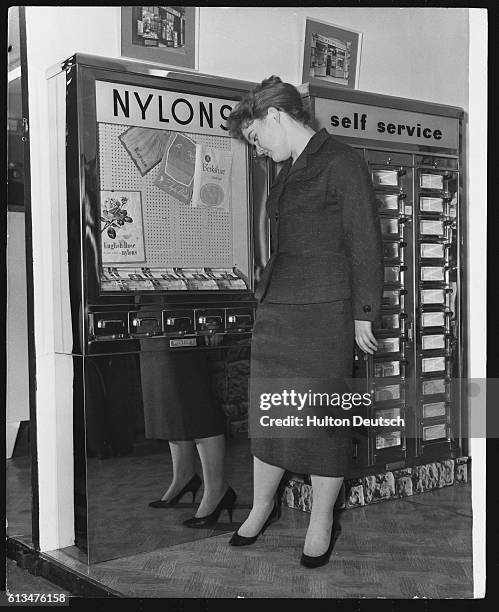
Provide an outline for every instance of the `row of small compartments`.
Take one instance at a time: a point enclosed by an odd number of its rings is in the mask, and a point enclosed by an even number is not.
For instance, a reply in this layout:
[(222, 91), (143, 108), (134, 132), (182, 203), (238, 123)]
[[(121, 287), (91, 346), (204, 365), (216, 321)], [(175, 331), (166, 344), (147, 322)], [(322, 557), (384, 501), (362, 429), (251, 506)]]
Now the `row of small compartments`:
[[(446, 248), (450, 248), (450, 244), (442, 242), (427, 242), (423, 243), (420, 243), (420, 257), (423, 259), (445, 259), (445, 252)], [(401, 243), (398, 241), (384, 241), (382, 246), (383, 248), (383, 255), (385, 260), (400, 260), (400, 249), (407, 246), (405, 242)]]
[(254, 313), (252, 308), (205, 308), (201, 309), (184, 309), (160, 311), (141, 311), (105, 313), (90, 313), (90, 335), (93, 339), (106, 338), (118, 338), (149, 335), (180, 335), (200, 333), (210, 333), (224, 331), (247, 331), (251, 329), (254, 321)]
[[(451, 194), (449, 193), (447, 197), (423, 196), (419, 196), (419, 208), (421, 212), (431, 214), (437, 213), (454, 218), (456, 214), (457, 193)], [(400, 212), (400, 200), (404, 201), (403, 214), (408, 213), (412, 213), (412, 205), (405, 202), (406, 194), (381, 193), (377, 192), (376, 196), (378, 204), (378, 209), (381, 214)], [(445, 207), (447, 201), (449, 204), (449, 214), (445, 215)]]
[[(421, 350), (426, 351), (447, 350), (446, 335), (442, 333), (435, 334), (432, 333), (428, 334), (420, 334), (421, 346)], [(383, 338), (377, 338), (377, 355), (384, 353), (397, 353), (401, 352), (401, 342), (402, 338), (398, 337), (385, 337)]]
[[(446, 328), (446, 317), (452, 316), (451, 311), (441, 310), (433, 311), (422, 312), (420, 315), (420, 323), (422, 328)], [(381, 327), (377, 329), (386, 331), (400, 329), (400, 323), (401, 313), (381, 313)]]
[[(447, 378), (433, 377), (432, 378), (422, 379), (420, 392), (423, 397), (431, 397), (432, 402), (438, 401), (436, 396), (443, 396), (448, 397), (450, 393), (450, 382)], [(392, 382), (389, 384), (377, 384), (374, 389), (375, 395), (375, 402), (379, 402), (398, 401), (402, 399), (402, 389), (405, 383), (402, 381), (398, 382)], [(422, 401), (427, 401), (423, 399)]]
[[(445, 273), (446, 269), (445, 266), (439, 265), (441, 266), (421, 266), (419, 270), (420, 272), (420, 280), (426, 282), (445, 282)], [(384, 284), (400, 284), (400, 273), (407, 270), (407, 266), (384, 266)]]
[(247, 285), (236, 269), (184, 268), (130, 268), (104, 267), (101, 272), (101, 291), (125, 291), (202, 290), (247, 290)]
[[(440, 305), (449, 306), (447, 296), (453, 291), (449, 288), (432, 288), (430, 289), (419, 289), (420, 299), (420, 304), (425, 306), (428, 305)], [(396, 308), (400, 306), (400, 297), (407, 294), (407, 289), (384, 289), (382, 296), (382, 308)]]
[[(448, 219), (419, 219), (419, 235), (424, 236), (445, 237), (447, 234), (446, 227), (454, 224), (454, 220), (450, 218)], [(394, 217), (381, 217), (380, 222), (382, 235), (386, 237), (399, 236), (401, 224), (398, 218)]]
[[(422, 427), (421, 436), (421, 441), (424, 443), (428, 443), (448, 439), (448, 422), (436, 424)], [(403, 436), (400, 430), (376, 433), (376, 451), (388, 448), (397, 447), (402, 445)]]
[[(419, 188), (421, 189), (441, 192), (442, 191), (447, 191), (447, 182), (456, 176), (455, 174), (446, 171), (440, 172), (430, 172), (422, 171), (419, 175)], [(372, 168), (372, 181), (375, 188), (383, 187), (388, 188), (399, 187), (400, 179), (406, 172), (405, 168), (388, 169), (384, 168)]]

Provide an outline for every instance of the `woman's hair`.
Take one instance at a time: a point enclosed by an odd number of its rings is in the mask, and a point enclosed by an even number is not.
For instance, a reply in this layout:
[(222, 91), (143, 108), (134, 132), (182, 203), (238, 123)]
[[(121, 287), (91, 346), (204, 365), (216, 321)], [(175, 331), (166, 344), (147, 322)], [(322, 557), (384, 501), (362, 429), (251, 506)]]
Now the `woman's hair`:
[(306, 124), (310, 121), (310, 114), (304, 105), (299, 91), (291, 84), (283, 82), (278, 76), (272, 75), (246, 94), (231, 112), (227, 120), (227, 125), (231, 136), (244, 140), (242, 132), (254, 119), (261, 119), (265, 117), (269, 108), (274, 107), (286, 113), (299, 122)]

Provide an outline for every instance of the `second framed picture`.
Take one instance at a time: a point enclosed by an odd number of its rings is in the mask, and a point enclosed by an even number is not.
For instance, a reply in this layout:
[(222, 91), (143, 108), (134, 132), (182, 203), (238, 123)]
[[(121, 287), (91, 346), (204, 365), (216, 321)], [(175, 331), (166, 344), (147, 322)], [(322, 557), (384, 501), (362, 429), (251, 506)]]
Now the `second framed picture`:
[(302, 76), (302, 83), (310, 82), (331, 84), (354, 89), (358, 88), (359, 71), (362, 37), (362, 33), (350, 30), (331, 24), (306, 18)]

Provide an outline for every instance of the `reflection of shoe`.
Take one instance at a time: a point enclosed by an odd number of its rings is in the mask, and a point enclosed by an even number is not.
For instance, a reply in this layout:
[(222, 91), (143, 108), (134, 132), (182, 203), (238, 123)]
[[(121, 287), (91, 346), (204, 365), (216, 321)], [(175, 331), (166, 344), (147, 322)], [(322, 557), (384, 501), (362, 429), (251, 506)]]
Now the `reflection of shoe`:
[(149, 503), (149, 506), (155, 508), (161, 508), (170, 507), (176, 505), (186, 492), (192, 492), (192, 503), (194, 503), (196, 494), (201, 485), (201, 479), (196, 473), (189, 481), (180, 491), (177, 495), (170, 500), (157, 500)]
[(267, 527), (279, 519), (281, 515), (281, 500), (277, 495), (275, 500), (274, 505), (269, 515), (261, 529), (255, 536), (250, 537), (242, 536), (236, 532), (234, 533), (228, 543), (233, 546), (244, 546), (253, 544), (261, 534), (262, 536), (267, 528)]
[(233, 489), (230, 486), (220, 501), (213, 511), (213, 512), (206, 516), (202, 517), (193, 517), (182, 522), (186, 526), (194, 528), (203, 528), (212, 525), (216, 523), (221, 513), (224, 509), (227, 509), (229, 516), (230, 522), (232, 522), (232, 514), (235, 502), (237, 496)]
[(308, 568), (316, 568), (324, 565), (328, 562), (333, 549), (335, 544), (338, 537), (341, 532), (341, 528), (338, 523), (334, 523), (332, 528), (331, 535), (330, 543), (326, 552), (321, 555), (317, 556), (310, 556), (302, 553), (300, 561), (301, 565)]

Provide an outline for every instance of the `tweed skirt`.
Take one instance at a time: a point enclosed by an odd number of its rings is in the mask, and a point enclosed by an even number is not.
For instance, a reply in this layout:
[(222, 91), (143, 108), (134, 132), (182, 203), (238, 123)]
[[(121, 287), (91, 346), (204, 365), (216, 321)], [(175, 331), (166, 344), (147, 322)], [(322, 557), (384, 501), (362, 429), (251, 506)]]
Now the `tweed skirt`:
[[(283, 304), (264, 301), (258, 306), (253, 334), (251, 352), (250, 380), (275, 378), (280, 379), (304, 379), (311, 378), (343, 380), (352, 377), (354, 332), (354, 325), (350, 300), (340, 300), (332, 302), (307, 304)], [(352, 453), (351, 430), (345, 427), (333, 427), (328, 435), (315, 438), (280, 437), (269, 438), (251, 437), (251, 453), (263, 462), (283, 468), (297, 474), (309, 474), (333, 477), (344, 476), (349, 467)], [(250, 411), (258, 411), (259, 407), (250, 392)]]

